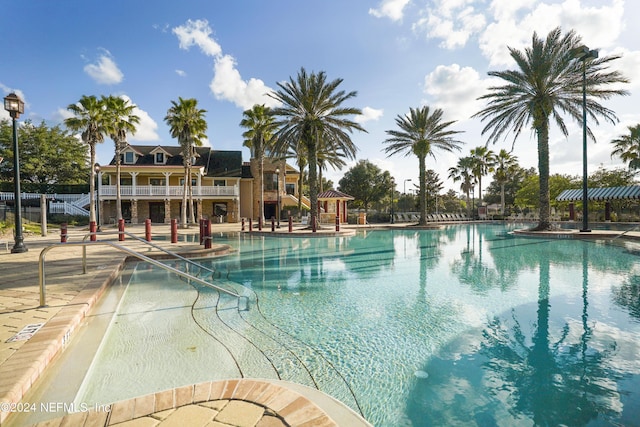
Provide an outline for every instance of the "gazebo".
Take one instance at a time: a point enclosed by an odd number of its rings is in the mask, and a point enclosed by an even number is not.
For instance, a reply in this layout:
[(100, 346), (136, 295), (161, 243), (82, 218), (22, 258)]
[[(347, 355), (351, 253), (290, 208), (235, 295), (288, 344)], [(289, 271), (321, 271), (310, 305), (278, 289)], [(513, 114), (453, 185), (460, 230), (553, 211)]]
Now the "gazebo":
[(323, 192), (318, 195), (318, 204), (320, 209), (323, 210), (320, 214), (320, 223), (334, 223), (337, 216), (339, 219), (340, 223), (347, 223), (347, 202), (350, 200), (354, 200), (354, 197), (344, 193), (334, 190), (329, 190)]
[[(605, 201), (605, 221), (610, 221), (611, 217), (611, 209), (610, 200), (617, 200), (630, 199), (635, 200), (640, 199), (640, 186), (611, 187), (587, 188), (587, 201)], [(578, 201), (582, 201), (582, 189), (568, 189), (559, 194), (556, 198), (557, 201), (566, 201), (570, 202), (569, 207), (570, 220), (575, 220), (574, 202)]]

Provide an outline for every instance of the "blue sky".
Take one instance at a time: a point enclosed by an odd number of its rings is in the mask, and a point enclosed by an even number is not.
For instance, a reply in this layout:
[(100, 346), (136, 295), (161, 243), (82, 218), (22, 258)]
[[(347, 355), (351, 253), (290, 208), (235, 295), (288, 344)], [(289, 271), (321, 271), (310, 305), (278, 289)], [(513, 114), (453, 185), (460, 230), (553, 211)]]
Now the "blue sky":
[[(0, 39), (3, 44), (3, 59), (0, 63), (0, 95), (16, 91), (26, 102), (24, 118), (55, 124), (69, 116), (66, 107), (84, 95), (124, 95), (137, 105), (142, 122), (138, 132), (129, 138), (131, 144), (175, 145), (163, 120), (172, 99), (194, 97), (207, 112), (209, 146), (222, 150), (242, 150), (245, 161), (249, 159), (248, 150), (242, 148), (241, 113), (255, 103), (273, 103), (264, 95), (304, 67), (309, 71), (325, 71), (330, 79), (343, 78), (342, 89), (359, 93), (348, 105), (363, 109), (364, 115), (357, 118), (369, 133), (356, 132), (352, 137), (359, 149), (358, 159), (368, 159), (395, 176), (399, 192), (417, 183), (418, 165), (415, 157), (387, 157), (384, 151), (385, 130), (395, 129), (395, 118), (423, 105), (443, 109), (447, 120), (457, 120), (452, 129), (464, 131), (458, 138), (466, 143), (459, 154), (436, 152), (437, 160), (428, 159), (427, 167), (435, 170), (448, 188), (459, 189), (448, 177), (447, 170), (472, 148), (486, 143), (480, 121), (469, 117), (484, 105), (476, 100), (490, 84), (487, 71), (513, 68), (506, 46), (521, 48), (529, 45), (534, 30), (544, 36), (555, 26), (575, 30), (590, 48), (600, 50), (600, 56), (619, 52), (625, 56), (613, 64), (631, 80), (629, 96), (603, 102), (620, 117), (620, 124), (594, 126), (598, 144), (589, 143), (589, 171), (622, 165), (610, 156), (612, 139), (627, 132), (627, 126), (640, 124), (640, 29), (635, 21), (640, 14), (640, 3), (629, 0), (428, 0), (327, 0), (320, 2), (293, 0), (257, 1), (182, 0), (176, 1), (113, 0), (109, 1), (65, 0), (27, 0), (1, 2)], [(551, 173), (582, 174), (582, 134), (579, 125), (569, 121), (569, 139), (554, 131), (551, 136)], [(524, 167), (537, 167), (535, 135), (525, 132), (515, 144), (514, 152)], [(113, 142), (107, 139), (98, 149), (98, 161), (105, 164), (113, 157)], [(511, 149), (512, 138), (489, 147), (494, 150)], [(342, 171), (328, 171), (327, 176), (337, 182), (353, 161)], [(9, 116), (3, 109), (0, 118)], [(491, 180), (485, 177), (483, 187)]]

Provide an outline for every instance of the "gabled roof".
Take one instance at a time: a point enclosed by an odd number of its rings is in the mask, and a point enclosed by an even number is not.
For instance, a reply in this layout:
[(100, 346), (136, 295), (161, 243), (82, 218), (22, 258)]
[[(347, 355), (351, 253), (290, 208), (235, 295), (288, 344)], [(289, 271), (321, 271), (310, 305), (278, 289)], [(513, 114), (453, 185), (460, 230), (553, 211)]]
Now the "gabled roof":
[(206, 172), (206, 176), (221, 177), (243, 177), (242, 159), (242, 155), (241, 151), (227, 151), (211, 150), (209, 158), (208, 165)]
[(354, 197), (336, 190), (328, 190), (318, 194), (318, 199), (335, 199), (350, 200), (354, 200)]
[[(640, 199), (640, 186), (636, 185), (637, 186), (612, 187), (590, 188), (587, 189), (587, 200), (596, 201), (602, 201), (628, 199)], [(565, 190), (556, 197), (556, 201), (582, 201), (583, 189), (573, 189)]]

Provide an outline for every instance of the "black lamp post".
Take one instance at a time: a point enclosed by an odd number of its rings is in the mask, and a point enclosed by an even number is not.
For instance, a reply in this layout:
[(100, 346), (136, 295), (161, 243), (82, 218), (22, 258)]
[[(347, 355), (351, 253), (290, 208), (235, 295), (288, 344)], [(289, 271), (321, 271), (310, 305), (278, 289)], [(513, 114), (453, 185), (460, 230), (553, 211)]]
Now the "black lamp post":
[(594, 59), (598, 58), (598, 50), (591, 50), (586, 46), (583, 45), (572, 50), (572, 57), (582, 62), (582, 84), (583, 124), (582, 122), (583, 130), (583, 190), (582, 195), (583, 225), (580, 232), (589, 232), (591, 231), (588, 226), (588, 196), (587, 153), (587, 130), (586, 85), (586, 61), (589, 59)]
[(99, 163), (95, 163), (94, 166), (94, 170), (96, 177), (96, 215), (97, 231), (101, 231), (100, 212), (100, 181), (99, 174), (101, 167)]
[(4, 109), (9, 112), (12, 119), (13, 127), (14, 169), (14, 201), (15, 223), (15, 229), (14, 246), (10, 253), (23, 253), (28, 250), (24, 243), (22, 231), (21, 203), (20, 192), (19, 150), (18, 150), (17, 127), (16, 121), (24, 112), (24, 103), (15, 93), (11, 93), (4, 98)]
[(391, 179), (391, 200), (390, 219), (390, 223), (394, 225), (394, 197), (395, 185), (395, 181), (393, 177)]
[(276, 167), (275, 173), (276, 171), (276, 181), (277, 201), (277, 210), (276, 214), (277, 224), (277, 228), (280, 228), (280, 198), (279, 181), (280, 169)]

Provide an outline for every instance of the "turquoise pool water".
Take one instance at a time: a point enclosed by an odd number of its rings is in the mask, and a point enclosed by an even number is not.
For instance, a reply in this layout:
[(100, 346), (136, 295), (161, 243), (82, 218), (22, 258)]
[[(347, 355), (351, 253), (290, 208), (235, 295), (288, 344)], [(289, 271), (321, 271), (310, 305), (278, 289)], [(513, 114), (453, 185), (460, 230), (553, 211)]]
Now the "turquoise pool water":
[(507, 232), (519, 225), (469, 225), (448, 226), (440, 230), (371, 231), (351, 237), (294, 238), (256, 237), (236, 234), (214, 236), (217, 243), (228, 243), (239, 250), (234, 254), (206, 262), (215, 272), (213, 282), (238, 290), (248, 297), (249, 304), (188, 283), (155, 267), (138, 263), (113, 322), (76, 400), (87, 403), (105, 403), (185, 384), (232, 377), (282, 378), (315, 387), (342, 400), (376, 426), (476, 425), (481, 426), (546, 425), (638, 425), (640, 416), (640, 269), (637, 244), (616, 240), (613, 244), (595, 241), (547, 240), (515, 237)]

